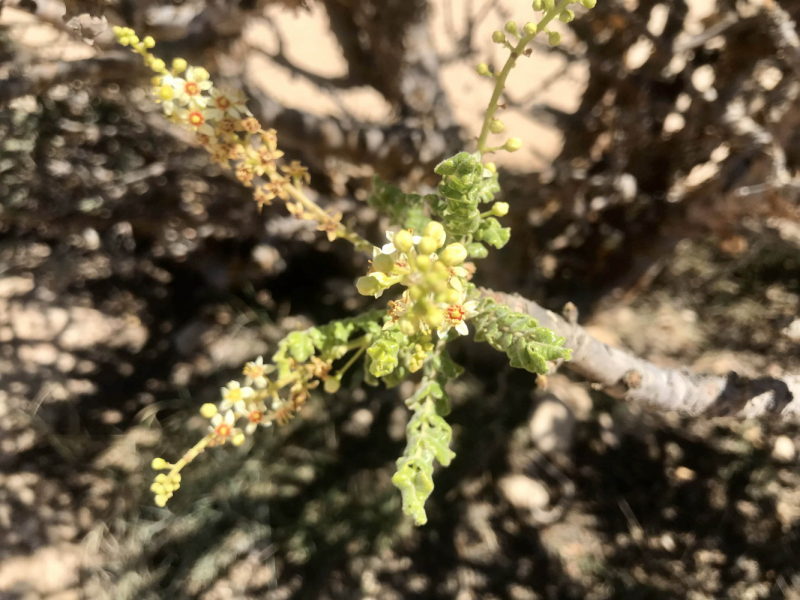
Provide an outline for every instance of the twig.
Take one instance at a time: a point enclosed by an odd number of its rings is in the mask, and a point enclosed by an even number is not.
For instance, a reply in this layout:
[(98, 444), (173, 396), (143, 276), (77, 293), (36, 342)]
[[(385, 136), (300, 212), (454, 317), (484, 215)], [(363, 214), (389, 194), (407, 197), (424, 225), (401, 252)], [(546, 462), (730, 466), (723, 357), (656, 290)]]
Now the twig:
[(568, 323), (565, 319), (531, 301), (516, 295), (482, 289), (480, 293), (519, 312), (525, 313), (537, 319), (541, 325), (550, 328), (566, 339), (565, 346), (573, 350), (572, 359), (563, 365), (590, 380), (600, 384), (610, 396), (623, 400), (643, 403), (663, 411), (681, 411), (693, 415), (703, 414), (709, 416), (733, 415), (748, 418), (776, 415), (786, 419), (795, 419), (800, 413), (800, 376), (746, 378), (732, 372), (725, 376), (694, 374), (684, 370), (663, 368), (594, 339), (581, 325)]

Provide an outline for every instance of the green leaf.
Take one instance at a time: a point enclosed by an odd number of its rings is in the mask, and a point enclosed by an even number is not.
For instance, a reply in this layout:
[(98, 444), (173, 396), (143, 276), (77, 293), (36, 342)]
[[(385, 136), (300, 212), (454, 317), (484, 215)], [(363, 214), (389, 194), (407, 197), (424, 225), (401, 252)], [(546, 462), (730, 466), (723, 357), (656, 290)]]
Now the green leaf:
[(507, 306), (501, 305), (488, 298), (483, 298), (477, 309), (477, 315), (471, 320), (476, 329), (475, 341), (486, 341), (495, 349), (505, 352), (509, 358), (512, 367), (525, 369), (538, 374), (546, 374), (548, 369), (547, 362), (561, 359), (570, 360), (571, 350), (563, 347), (565, 339), (556, 335), (552, 330), (539, 326), (537, 320), (527, 315), (511, 311)]
[(369, 365), (369, 369), (371, 374), (376, 377), (383, 377), (389, 375), (399, 364), (398, 356), (401, 342), (406, 338), (397, 328), (384, 330), (375, 342), (367, 349), (367, 353), (372, 360)]
[(425, 199), (418, 194), (406, 194), (399, 188), (386, 182), (376, 175), (373, 179), (372, 191), (367, 201), (372, 206), (382, 213), (387, 214), (392, 225), (399, 225), (403, 227), (421, 231), (431, 219), (424, 213)]
[(470, 258), (477, 259), (482, 259), (488, 257), (488, 250), (482, 243), (478, 242), (471, 242), (473, 243), (467, 244), (466, 249)]
[(503, 228), (495, 217), (490, 217), (483, 221), (475, 234), (475, 238), (479, 241), (482, 241), (499, 249), (505, 246), (509, 240), (510, 236), (510, 228)]
[(301, 332), (293, 332), (286, 337), (286, 343), (290, 356), (300, 363), (306, 362), (315, 351), (314, 344), (310, 335), (306, 332)]

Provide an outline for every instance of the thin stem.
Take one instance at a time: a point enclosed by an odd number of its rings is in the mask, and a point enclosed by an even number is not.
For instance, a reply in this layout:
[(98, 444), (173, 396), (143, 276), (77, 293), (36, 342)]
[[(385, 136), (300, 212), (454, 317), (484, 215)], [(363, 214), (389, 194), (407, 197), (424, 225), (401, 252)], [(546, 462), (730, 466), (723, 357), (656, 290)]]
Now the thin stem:
[[(313, 201), (304, 194), (302, 190), (290, 184), (284, 188), (289, 195), (306, 209), (313, 214), (320, 223), (329, 223), (333, 222), (333, 218)], [(368, 252), (372, 251), (373, 245), (368, 241), (342, 223), (337, 223), (337, 227), (336, 231), (339, 237), (351, 242), (359, 250)]]
[(371, 336), (363, 336), (367, 338), (365, 342), (358, 350), (338, 372), (335, 376), (335, 378), (340, 379), (347, 371), (358, 359), (366, 350), (369, 344)]
[(573, 0), (561, 0), (554, 8), (546, 12), (542, 19), (537, 25), (536, 33), (524, 35), (513, 49), (503, 68), (500, 73), (495, 75), (495, 87), (486, 112), (482, 128), (477, 143), (477, 149), (482, 154), (499, 149), (499, 148), (488, 150), (486, 146), (490, 126), (498, 107), (498, 103), (504, 89), (508, 75), (527, 45), (537, 34), (545, 29), (547, 25), (565, 9)]
[(204, 451), (214, 436), (210, 434), (203, 437), (200, 441), (187, 451), (179, 461), (171, 466), (168, 476), (170, 478), (179, 473), (184, 467), (195, 459), (200, 453)]

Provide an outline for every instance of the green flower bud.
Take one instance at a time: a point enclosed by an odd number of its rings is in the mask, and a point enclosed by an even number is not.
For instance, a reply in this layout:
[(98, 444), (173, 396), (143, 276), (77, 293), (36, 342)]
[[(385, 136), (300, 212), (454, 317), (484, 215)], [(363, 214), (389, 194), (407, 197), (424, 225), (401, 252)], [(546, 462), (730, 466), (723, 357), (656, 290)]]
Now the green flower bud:
[(455, 243), (447, 246), (440, 254), (440, 258), (441, 262), (448, 266), (455, 266), (462, 263), (467, 258), (468, 254), (466, 249), (461, 243)]
[(436, 251), (440, 246), (434, 238), (428, 236), (424, 236), (417, 245), (417, 248), (420, 254), (425, 255), (429, 255)]
[(496, 202), (492, 207), (492, 214), (498, 217), (502, 217), (508, 214), (509, 208), (508, 203), (502, 202)]
[(537, 33), (538, 29), (536, 24), (531, 22), (527, 22), (524, 27), (524, 30), (527, 35), (533, 35)]
[(175, 58), (172, 63), (172, 69), (175, 74), (178, 74), (186, 70), (188, 66), (188, 64), (186, 60), (182, 58)]
[(574, 18), (574, 11), (569, 9), (565, 9), (559, 16), (559, 20), (563, 23), (570, 23)]
[(454, 289), (450, 288), (443, 295), (443, 301), (449, 305), (460, 303), (461, 299), (461, 293)]
[(443, 312), (434, 306), (432, 306), (428, 311), (425, 317), (425, 321), (432, 327), (436, 327), (440, 326), (443, 322), (444, 318)]
[(161, 59), (154, 59), (150, 65), (151, 69), (156, 72), (164, 72), (166, 68), (164, 61)]
[(163, 485), (159, 483), (153, 483), (150, 487), (150, 491), (158, 495), (164, 494), (165, 490)]
[(360, 277), (357, 282), (357, 289), (360, 294), (366, 296), (373, 296), (378, 293), (383, 289), (378, 279), (370, 275)]
[(156, 505), (160, 507), (164, 507), (166, 504), (168, 499), (166, 495), (156, 495), (154, 500)]
[(410, 251), (413, 246), (413, 237), (410, 231), (404, 229), (396, 233), (394, 237), (393, 242), (395, 246), (400, 252), (407, 253)]
[(501, 120), (497, 119), (493, 119), (490, 123), (489, 129), (492, 133), (496, 134), (500, 133), (505, 130), (505, 125)]
[(443, 226), (440, 222), (432, 221), (426, 225), (423, 235), (429, 237), (435, 240), (438, 244), (437, 249), (445, 244), (446, 234)]
[(503, 32), (499, 30), (497, 30), (493, 32), (492, 39), (495, 43), (501, 44), (505, 42), (506, 38)]
[(398, 323), (399, 328), (402, 333), (407, 336), (410, 336), (417, 332), (418, 328), (418, 321), (414, 319), (407, 317), (402, 317)]
[(511, 34), (516, 35), (517, 35), (517, 26), (515, 22), (514, 21), (510, 21), (505, 24), (505, 31)]
[(489, 162), (484, 165), (484, 167), (493, 173), (496, 173), (497, 171), (496, 165), (492, 162)]
[(487, 64), (483, 63), (479, 63), (476, 67), (476, 70), (479, 75), (484, 76), (490, 76), (491, 72)]
[(449, 270), (442, 261), (437, 261), (433, 266), (433, 270), (436, 277), (441, 281), (446, 281), (450, 276)]
[(386, 254), (378, 254), (373, 260), (372, 265), (375, 270), (386, 274), (390, 273), (395, 265), (395, 260), (393, 256)]
[(155, 46), (155, 42), (154, 38), (150, 36), (146, 36), (143, 41), (145, 47), (149, 49), (154, 47)]
[(341, 385), (340, 379), (337, 377), (329, 377), (324, 384), (324, 391), (331, 394), (335, 393), (340, 389)]
[(543, 10), (543, 0), (533, 0), (533, 10), (538, 11), (539, 11)]
[(151, 464), (151, 468), (155, 470), (161, 470), (166, 469), (168, 465), (166, 461), (163, 458), (157, 457), (152, 460)]
[(545, 9), (549, 11), (553, 9), (555, 6), (555, 0), (543, 0), (543, 4)]
[(428, 313), (429, 308), (429, 304), (423, 298), (413, 305), (412, 310), (413, 314), (418, 316), (423, 317)]
[(416, 262), (418, 270), (424, 272), (428, 271), (431, 265), (431, 261), (428, 255), (421, 255), (416, 258)]
[(509, 152), (515, 152), (519, 150), (522, 146), (522, 142), (519, 138), (513, 137), (508, 140), (505, 144), (505, 149)]
[(596, 5), (596, 0), (580, 0), (580, 2), (585, 8), (590, 9), (594, 8)]
[(559, 32), (552, 31), (548, 33), (548, 40), (551, 46), (557, 46), (561, 41), (562, 37)]

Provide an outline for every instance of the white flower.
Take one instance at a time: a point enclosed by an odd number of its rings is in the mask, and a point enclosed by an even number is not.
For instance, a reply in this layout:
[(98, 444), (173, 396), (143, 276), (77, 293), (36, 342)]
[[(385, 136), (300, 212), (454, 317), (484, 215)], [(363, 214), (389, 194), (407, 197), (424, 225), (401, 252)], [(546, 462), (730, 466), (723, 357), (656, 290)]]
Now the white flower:
[(236, 119), (240, 119), (243, 115), (252, 116), (252, 114), (245, 105), (246, 99), (244, 95), (241, 91), (228, 88), (221, 89), (215, 87), (210, 90), (211, 98), (207, 112), (207, 117), (212, 120), (218, 120), (227, 116)]
[(229, 410), (223, 414), (219, 413), (212, 418), (210, 422), (210, 431), (223, 441), (235, 433), (233, 426), (236, 420), (236, 418), (233, 412)]
[(205, 107), (209, 99), (201, 94), (213, 87), (212, 81), (208, 80), (207, 72), (200, 68), (190, 67), (186, 70), (185, 79), (173, 78), (175, 82), (176, 98), (180, 104), (185, 106), (191, 104), (195, 107)]
[(275, 371), (275, 365), (264, 365), (263, 357), (259, 356), (256, 360), (246, 363), (243, 373), (244, 373), (246, 385), (252, 385), (259, 389), (267, 388), (268, 380), (265, 375)]
[(259, 425), (267, 426), (271, 425), (271, 421), (265, 419), (266, 407), (263, 403), (259, 403), (251, 408), (245, 415), (248, 421), (248, 423), (245, 428), (245, 432), (249, 435), (253, 434)]
[(447, 306), (443, 311), (444, 315), (444, 320), (438, 329), (439, 335), (442, 339), (452, 327), (461, 335), (467, 335), (469, 331), (465, 322), (476, 314), (475, 310), (478, 303), (475, 301), (470, 301), (463, 304), (455, 304)]
[(221, 391), (223, 399), (219, 406), (219, 410), (222, 412), (230, 409), (239, 402), (245, 401), (254, 394), (254, 390), (249, 387), (241, 387), (238, 381), (230, 381), (227, 387), (221, 388)]

